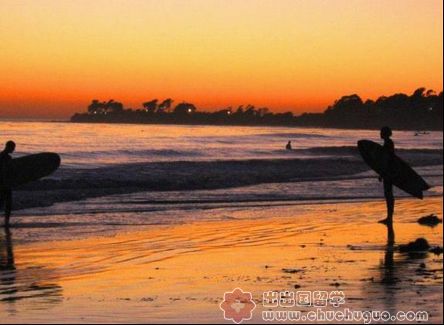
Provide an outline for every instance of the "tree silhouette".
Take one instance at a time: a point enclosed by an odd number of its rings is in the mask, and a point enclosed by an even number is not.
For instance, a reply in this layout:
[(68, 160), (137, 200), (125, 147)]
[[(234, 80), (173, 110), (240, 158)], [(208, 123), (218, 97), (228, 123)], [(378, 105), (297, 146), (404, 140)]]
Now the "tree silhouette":
[(93, 100), (92, 100), (90, 105), (89, 105), (87, 109), (88, 113), (92, 114), (96, 114), (102, 110), (103, 109), (103, 105), (99, 100), (95, 99)]
[(148, 112), (154, 113), (156, 111), (157, 107), (158, 99), (154, 99), (143, 103), (142, 105), (147, 113)]
[(171, 98), (168, 98), (161, 102), (158, 106), (158, 111), (162, 112), (166, 112), (167, 111), (171, 108), (173, 101)]
[(195, 113), (197, 110), (197, 108), (193, 104), (185, 102), (182, 102), (175, 107), (174, 112), (176, 114), (183, 115)]
[(294, 126), (332, 127), (341, 128), (367, 128), (376, 129), (387, 124), (396, 129), (427, 130), (425, 129), (443, 130), (443, 95), (442, 91), (438, 94), (432, 90), (422, 87), (417, 89), (410, 95), (399, 93), (388, 96), (381, 96), (375, 100), (369, 99), (364, 101), (356, 94), (344, 96), (337, 100), (322, 113), (305, 113), (299, 116), (293, 116), (292, 112), (282, 113), (271, 113), (267, 107), (256, 108), (252, 103), (245, 106), (241, 105), (234, 110), (230, 107), (212, 112), (198, 112), (194, 104), (187, 102), (181, 102), (170, 112), (173, 100), (168, 98), (159, 103), (156, 98), (143, 103), (143, 109), (125, 109), (122, 103), (112, 100), (102, 102), (94, 98), (88, 106), (86, 114), (75, 114), (71, 120), (77, 122), (109, 122), (175, 124), (179, 123), (225, 125), (271, 125)]
[(104, 111), (107, 113), (123, 112), (123, 104), (119, 102), (117, 102), (112, 99), (110, 100), (104, 104)]

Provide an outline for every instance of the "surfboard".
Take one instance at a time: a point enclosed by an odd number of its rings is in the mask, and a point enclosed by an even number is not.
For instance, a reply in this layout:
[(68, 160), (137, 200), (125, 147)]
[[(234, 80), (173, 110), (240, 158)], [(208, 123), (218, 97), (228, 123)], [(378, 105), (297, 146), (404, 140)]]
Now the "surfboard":
[(369, 140), (360, 140), (358, 143), (358, 148), (361, 155), (364, 160), (369, 166), (373, 170), (385, 179), (389, 179), (397, 187), (409, 194), (420, 199), (423, 199), (423, 192), (429, 189), (430, 187), (423, 178), (419, 175), (404, 161), (396, 155), (392, 158), (391, 167), (389, 169), (389, 155), (380, 144), (374, 142)]
[(0, 187), (9, 188), (14, 188), (39, 179), (53, 173), (60, 165), (61, 160), (59, 154), (44, 152), (46, 153), (41, 153), (29, 155), (13, 159), (6, 163), (3, 173), (3, 179), (0, 185)]

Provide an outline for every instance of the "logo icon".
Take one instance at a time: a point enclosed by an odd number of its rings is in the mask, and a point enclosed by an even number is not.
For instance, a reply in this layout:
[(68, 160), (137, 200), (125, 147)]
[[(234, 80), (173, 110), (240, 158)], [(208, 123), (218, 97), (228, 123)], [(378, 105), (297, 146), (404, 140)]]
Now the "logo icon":
[(234, 323), (239, 324), (243, 321), (252, 319), (252, 313), (256, 306), (256, 305), (252, 298), (252, 294), (249, 292), (244, 292), (241, 288), (237, 288), (230, 292), (226, 292), (224, 295), (224, 299), (220, 306), (221, 309), (224, 313), (224, 320), (232, 320)]
[(343, 291), (332, 291), (329, 296), (330, 300), (330, 302), (334, 307), (338, 307), (343, 304), (345, 303), (345, 295)]

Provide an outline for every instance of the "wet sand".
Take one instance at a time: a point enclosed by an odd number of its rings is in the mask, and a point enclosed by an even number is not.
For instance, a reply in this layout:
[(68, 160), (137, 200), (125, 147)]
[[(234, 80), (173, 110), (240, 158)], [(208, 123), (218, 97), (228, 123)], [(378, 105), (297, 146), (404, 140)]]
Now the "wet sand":
[[(223, 220), (188, 223), (184, 224), (131, 227), (122, 227), (116, 232), (82, 238), (71, 237), (68, 230), (65, 240), (45, 242), (42, 235), (37, 241), (29, 242), (22, 235), (19, 228), (12, 228), (10, 234), (0, 234), (0, 323), (36, 322), (163, 322), (223, 322), (223, 315), (219, 307), (224, 293), (238, 287), (251, 292), (257, 305), (251, 321), (262, 322), (262, 293), (266, 291), (299, 290), (342, 290), (346, 298), (345, 307), (355, 310), (426, 311), (430, 313), (429, 323), (442, 322), (443, 281), (442, 256), (429, 253), (412, 256), (398, 252), (397, 246), (424, 236), (431, 245), (443, 245), (442, 224), (432, 229), (415, 223), (419, 217), (435, 212), (442, 218), (442, 197), (433, 197), (423, 201), (408, 199), (398, 200), (395, 221), (396, 245), (387, 247), (387, 229), (376, 222), (385, 214), (385, 204), (381, 201), (372, 201), (334, 204), (289, 205), (249, 208), (213, 209), (211, 213), (224, 215)], [(62, 228), (51, 229), (36, 228), (26, 231), (66, 231)]]

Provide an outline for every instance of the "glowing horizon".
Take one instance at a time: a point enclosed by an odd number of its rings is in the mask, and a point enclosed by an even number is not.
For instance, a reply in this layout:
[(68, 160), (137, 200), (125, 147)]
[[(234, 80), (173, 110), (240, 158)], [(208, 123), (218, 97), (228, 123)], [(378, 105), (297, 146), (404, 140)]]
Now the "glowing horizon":
[(441, 1), (394, 1), (332, 0), (328, 1), (254, 0), (237, 1), (215, 0), (121, 1), (117, 0), (77, 1), (18, 1), (2, 0), (1, 5), (0, 36), (2, 43), (0, 54), (0, 116), (21, 117), (68, 117), (76, 111), (83, 111), (92, 99), (116, 99), (128, 107), (139, 108), (142, 102), (154, 98), (173, 98), (177, 102), (188, 101), (205, 110), (249, 104), (268, 107), (274, 111), (291, 110), (295, 113), (321, 111), (341, 96), (356, 93), (365, 99), (401, 92), (409, 94), (419, 87), (442, 91), (443, 6)]

